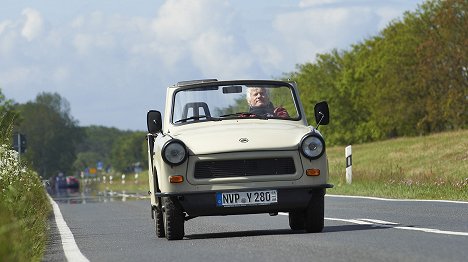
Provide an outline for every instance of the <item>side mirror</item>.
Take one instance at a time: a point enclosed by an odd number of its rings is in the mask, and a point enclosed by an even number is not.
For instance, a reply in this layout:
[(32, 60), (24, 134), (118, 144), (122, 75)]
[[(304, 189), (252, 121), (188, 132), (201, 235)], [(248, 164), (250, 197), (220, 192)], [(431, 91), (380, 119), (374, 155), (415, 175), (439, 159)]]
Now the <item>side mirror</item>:
[(158, 111), (154, 110), (150, 110), (147, 114), (147, 126), (148, 132), (152, 134), (160, 132), (162, 129), (162, 120), (161, 113)]
[(322, 101), (322, 102), (317, 103), (314, 108), (315, 119), (317, 124), (317, 128), (320, 125), (327, 125), (329, 122), (329, 109), (328, 104), (326, 101)]

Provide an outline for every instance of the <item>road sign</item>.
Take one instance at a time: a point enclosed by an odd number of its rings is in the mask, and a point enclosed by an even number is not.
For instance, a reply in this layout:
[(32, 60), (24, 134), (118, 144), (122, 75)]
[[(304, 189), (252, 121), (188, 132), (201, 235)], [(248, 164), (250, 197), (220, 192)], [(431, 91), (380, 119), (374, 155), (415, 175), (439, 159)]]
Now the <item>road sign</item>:
[(102, 169), (103, 171), (103, 162), (99, 161), (98, 163), (97, 161), (97, 170), (101, 171)]

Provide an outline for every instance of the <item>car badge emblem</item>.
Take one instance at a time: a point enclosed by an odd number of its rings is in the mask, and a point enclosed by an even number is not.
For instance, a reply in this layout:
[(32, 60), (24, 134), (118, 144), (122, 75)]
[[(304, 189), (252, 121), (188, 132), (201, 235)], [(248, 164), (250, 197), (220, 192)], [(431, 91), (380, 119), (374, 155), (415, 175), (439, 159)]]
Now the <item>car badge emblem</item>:
[(246, 143), (250, 141), (246, 138), (241, 138), (238, 140), (242, 143)]

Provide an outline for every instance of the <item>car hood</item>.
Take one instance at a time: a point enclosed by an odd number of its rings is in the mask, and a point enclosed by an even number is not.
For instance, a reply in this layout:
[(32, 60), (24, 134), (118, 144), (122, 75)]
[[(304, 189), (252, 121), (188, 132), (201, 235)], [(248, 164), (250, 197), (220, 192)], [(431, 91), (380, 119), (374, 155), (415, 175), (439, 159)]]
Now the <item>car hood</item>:
[(303, 136), (311, 131), (312, 127), (280, 120), (273, 123), (269, 121), (262, 120), (255, 123), (244, 123), (238, 122), (225, 124), (217, 122), (206, 123), (186, 125), (170, 133), (172, 137), (183, 141), (189, 149), (190, 153), (195, 155), (231, 152), (267, 150), (296, 150)]

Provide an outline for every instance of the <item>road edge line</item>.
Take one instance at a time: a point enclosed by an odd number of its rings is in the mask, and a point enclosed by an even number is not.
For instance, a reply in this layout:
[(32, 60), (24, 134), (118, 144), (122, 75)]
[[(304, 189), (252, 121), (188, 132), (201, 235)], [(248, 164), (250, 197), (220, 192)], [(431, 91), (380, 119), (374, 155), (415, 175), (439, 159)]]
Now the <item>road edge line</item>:
[(371, 200), (387, 201), (402, 202), (434, 202), (447, 203), (464, 204), (468, 204), (468, 202), (463, 201), (447, 200), (438, 200), (418, 199), (393, 199), (376, 197), (362, 196), (341, 195), (327, 194), (326, 195), (327, 197), (346, 198), (368, 199)]
[(61, 239), (62, 247), (64, 251), (66, 257), (68, 261), (89, 262), (89, 260), (82, 254), (75, 241), (73, 234), (70, 229), (67, 225), (63, 217), (59, 207), (57, 203), (48, 195), (49, 200), (52, 206), (55, 220)]

